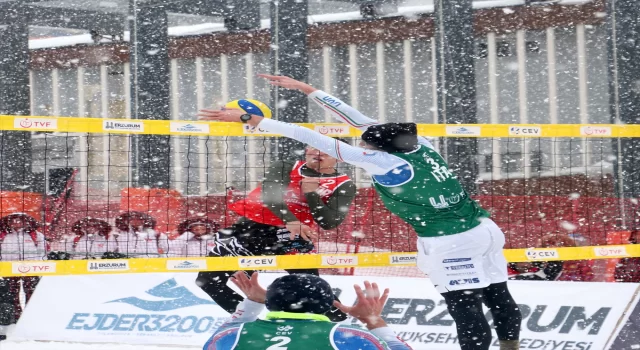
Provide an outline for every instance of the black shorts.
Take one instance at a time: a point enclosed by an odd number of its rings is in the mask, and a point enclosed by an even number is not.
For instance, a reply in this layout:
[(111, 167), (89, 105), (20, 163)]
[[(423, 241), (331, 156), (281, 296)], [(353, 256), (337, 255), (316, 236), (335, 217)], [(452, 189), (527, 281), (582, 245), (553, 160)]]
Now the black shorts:
[(220, 230), (220, 237), (229, 236), (234, 236), (239, 244), (253, 255), (280, 255), (292, 253), (307, 253), (313, 250), (314, 246), (312, 242), (299, 238), (292, 240), (290, 238), (290, 232), (285, 228), (259, 223), (246, 219), (242, 219), (228, 228)]

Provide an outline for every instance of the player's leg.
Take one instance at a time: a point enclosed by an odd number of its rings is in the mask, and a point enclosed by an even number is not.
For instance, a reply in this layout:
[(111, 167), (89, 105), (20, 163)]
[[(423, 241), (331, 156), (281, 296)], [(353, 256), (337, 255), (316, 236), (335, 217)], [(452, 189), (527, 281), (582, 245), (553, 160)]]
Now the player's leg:
[(14, 295), (13, 290), (10, 285), (12, 283), (10, 278), (0, 278), (0, 340), (4, 340), (6, 336), (7, 327), (15, 322), (15, 300), (16, 296)]
[(486, 275), (490, 278), (491, 284), (483, 290), (484, 300), (487, 306), (491, 311), (500, 345), (500, 350), (513, 350), (519, 348), (519, 338), (522, 316), (519, 308), (509, 291), (507, 284), (508, 277), (507, 262), (504, 256), (503, 251), (505, 240), (504, 233), (492, 220), (486, 219), (482, 225), (490, 232), (492, 245), (485, 256), (484, 266)]
[(462, 349), (488, 350), (491, 343), (491, 329), (482, 309), (482, 289), (491, 285), (491, 280), (486, 274), (484, 266), (483, 256), (491, 247), (491, 236), (488, 230), (480, 226), (460, 234), (438, 237), (418, 239), (418, 266), (428, 276), (438, 292), (444, 297), (449, 311), (456, 324), (459, 342)]
[[(196, 279), (196, 284), (216, 302), (221, 307), (229, 313), (234, 313), (238, 304), (244, 300), (244, 297), (237, 293), (228, 286), (228, 282), (231, 277), (236, 271), (204, 271), (199, 273)], [(243, 221), (241, 221), (228, 228), (220, 230), (220, 234), (221, 238), (228, 237), (243, 237), (250, 234), (251, 225)], [(225, 244), (221, 242), (217, 242), (218, 244), (212, 249), (208, 255), (210, 257), (237, 256), (237, 252), (234, 252), (233, 245)], [(250, 274), (254, 271), (246, 271)]]
[(482, 294), (482, 289), (469, 289), (452, 291), (440, 294), (444, 297), (446, 302), (448, 311), (456, 323), (456, 328), (458, 337), (458, 341), (462, 350), (485, 350), (490, 348), (492, 338), (491, 335), (491, 328), (485, 317), (482, 308), (483, 303)]

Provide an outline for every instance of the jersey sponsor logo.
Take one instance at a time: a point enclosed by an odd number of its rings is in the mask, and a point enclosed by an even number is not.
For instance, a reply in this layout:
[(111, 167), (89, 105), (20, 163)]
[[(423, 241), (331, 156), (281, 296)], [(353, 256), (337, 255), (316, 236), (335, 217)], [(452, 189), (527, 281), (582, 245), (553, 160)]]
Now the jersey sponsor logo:
[(452, 286), (456, 285), (475, 284), (480, 283), (480, 282), (479, 278), (475, 277), (476, 278), (467, 278), (451, 280), (449, 281), (449, 285)]
[(274, 257), (268, 257), (270, 258), (262, 257), (250, 257), (252, 258), (242, 257), (244, 258), (239, 258), (238, 262), (240, 267), (259, 267), (276, 266), (276, 258)]
[(167, 260), (167, 270), (203, 270), (207, 269), (207, 265), (206, 260), (202, 259), (198, 259), (194, 260)]
[(42, 262), (38, 263), (24, 262), (13, 262), (12, 265), (12, 274), (27, 274), (32, 273), (45, 274), (56, 273), (56, 262)]
[(32, 130), (30, 129), (53, 130), (57, 130), (58, 126), (57, 125), (57, 119), (53, 118), (14, 118), (14, 128), (19, 129), (25, 129)]
[(457, 204), (462, 200), (467, 197), (464, 191), (459, 194), (455, 194), (451, 196), (447, 197), (440, 195), (436, 198), (437, 197), (430, 197), (429, 200), (430, 204), (435, 208), (439, 209), (444, 208)]
[(612, 134), (612, 128), (610, 127), (587, 126), (583, 126), (581, 127), (580, 128), (580, 134), (583, 136), (611, 136)]
[(173, 132), (199, 133), (205, 134), (209, 134), (209, 124), (194, 123), (176, 122), (170, 122), (170, 131)]
[(480, 136), (481, 132), (481, 127), (479, 126), (446, 126), (446, 134), (449, 135), (457, 135), (476, 136)]
[(410, 164), (405, 164), (390, 171), (383, 175), (373, 175), (372, 178), (379, 184), (385, 187), (395, 187), (403, 185), (407, 183), (413, 179), (414, 173), (413, 169)]
[(276, 335), (292, 335), (294, 327), (290, 325), (284, 325), (286, 326), (281, 326), (277, 327)]
[(390, 255), (390, 264), (393, 265), (414, 264), (417, 262), (417, 255), (415, 254), (392, 254), (394, 255)]
[(321, 99), (321, 100), (327, 104), (328, 104), (335, 107), (338, 107), (342, 104), (338, 100), (330, 96), (326, 96)]
[(475, 275), (478, 273), (474, 271), (468, 271), (466, 272), (461, 272), (451, 273), (447, 273), (446, 276), (464, 276)]
[(322, 255), (322, 266), (358, 266), (358, 256), (340, 256), (326, 255)]
[(349, 135), (350, 131), (348, 125), (339, 124), (337, 125), (322, 125), (316, 126), (314, 127), (314, 131), (324, 135)]
[[(125, 303), (146, 311), (165, 311), (174, 310), (199, 305), (216, 304), (211, 300), (203, 299), (198, 297), (187, 288), (179, 285), (176, 280), (172, 278), (157, 285), (146, 291), (142, 298), (135, 296), (126, 297), (105, 302), (106, 303)], [(152, 300), (147, 300), (150, 295)]]
[(546, 260), (555, 259), (559, 258), (559, 253), (557, 249), (529, 249), (527, 250), (526, 251), (526, 255), (527, 259), (531, 261), (542, 260)]
[(125, 121), (107, 120), (103, 120), (103, 131), (119, 131), (140, 132), (144, 132), (144, 122), (129, 122)]
[(104, 271), (125, 271), (130, 270), (129, 261), (125, 260), (120, 261), (102, 262), (95, 262), (89, 261), (87, 264), (87, 269), (89, 272)]
[(509, 135), (514, 136), (541, 136), (541, 132), (542, 128), (538, 125), (534, 125), (536, 126), (525, 126), (527, 127), (519, 126), (509, 126)]
[(605, 246), (601, 247), (598, 247), (594, 248), (594, 252), (595, 256), (603, 257), (618, 256), (629, 256), (629, 255), (626, 250), (626, 247), (622, 246)]
[(441, 262), (446, 263), (455, 263), (460, 262), (471, 261), (471, 258), (456, 258), (452, 259), (445, 259)]
[(462, 265), (446, 266), (445, 269), (450, 270), (459, 270), (470, 269), (474, 268), (474, 264), (464, 264)]

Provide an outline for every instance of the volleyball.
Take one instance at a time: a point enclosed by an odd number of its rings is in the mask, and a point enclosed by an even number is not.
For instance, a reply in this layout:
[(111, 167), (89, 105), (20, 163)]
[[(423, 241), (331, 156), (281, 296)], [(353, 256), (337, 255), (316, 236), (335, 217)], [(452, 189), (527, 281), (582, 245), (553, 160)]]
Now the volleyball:
[(228, 108), (237, 108), (241, 109), (250, 114), (260, 116), (266, 118), (271, 118), (272, 114), (271, 109), (265, 104), (257, 100), (247, 99), (238, 99), (240, 100), (235, 100), (228, 103), (223, 107)]

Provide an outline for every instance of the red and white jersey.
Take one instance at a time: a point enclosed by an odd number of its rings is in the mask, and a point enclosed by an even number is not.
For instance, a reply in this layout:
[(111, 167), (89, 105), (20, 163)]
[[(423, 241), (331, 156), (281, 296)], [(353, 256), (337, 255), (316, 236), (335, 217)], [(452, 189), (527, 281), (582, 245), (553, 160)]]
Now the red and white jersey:
[(67, 236), (60, 241), (54, 242), (51, 245), (52, 251), (60, 251), (68, 253), (72, 255), (72, 259), (82, 259), (101, 258), (104, 253), (109, 252), (116, 252), (118, 247), (114, 238), (110, 235), (106, 237), (101, 235), (84, 235), (80, 236)]
[(170, 241), (169, 246), (169, 257), (206, 257), (209, 251), (213, 250), (218, 244), (215, 235), (205, 235), (197, 238), (192, 232), (187, 231), (175, 239)]
[[(284, 196), (284, 200), (289, 210), (298, 220), (306, 225), (311, 226), (315, 225), (309, 206), (301, 189), (301, 180), (306, 177), (302, 174), (301, 169), (307, 163), (303, 161), (297, 161), (290, 173), (290, 183)], [(284, 225), (283, 221), (271, 212), (264, 204), (261, 199), (262, 191), (262, 185), (255, 189), (243, 200), (233, 203), (229, 207), (232, 211), (253, 221), (269, 225), (278, 226)], [(339, 174), (337, 176), (331, 177), (313, 177), (319, 179), (319, 186), (316, 191), (325, 204), (338, 187), (351, 180), (347, 175)]]
[(130, 258), (159, 257), (167, 257), (169, 249), (169, 239), (165, 234), (157, 233), (154, 229), (147, 228), (140, 231), (117, 231), (114, 235), (114, 239), (117, 245), (117, 252), (125, 255)]
[(27, 232), (24, 230), (13, 231), (0, 233), (0, 261), (7, 261), (32, 260), (44, 260), (48, 251), (48, 245), (43, 234), (37, 231)]

